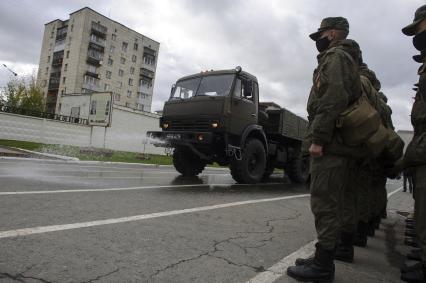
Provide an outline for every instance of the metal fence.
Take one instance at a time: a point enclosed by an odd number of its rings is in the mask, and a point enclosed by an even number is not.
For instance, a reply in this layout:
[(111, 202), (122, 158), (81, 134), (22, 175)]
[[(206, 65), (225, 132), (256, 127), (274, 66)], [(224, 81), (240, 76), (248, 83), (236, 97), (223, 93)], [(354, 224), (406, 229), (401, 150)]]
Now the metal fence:
[(20, 108), (8, 106), (4, 106), (0, 105), (0, 112), (2, 112), (22, 115), (43, 118), (48, 119), (77, 124), (88, 125), (88, 119), (79, 118), (51, 113), (37, 111), (29, 109)]

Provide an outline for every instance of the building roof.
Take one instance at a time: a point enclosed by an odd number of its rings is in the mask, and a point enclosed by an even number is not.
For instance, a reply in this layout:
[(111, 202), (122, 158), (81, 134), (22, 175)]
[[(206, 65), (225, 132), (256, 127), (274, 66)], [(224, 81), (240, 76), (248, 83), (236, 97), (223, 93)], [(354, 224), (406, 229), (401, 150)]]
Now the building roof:
[[(134, 30), (108, 17), (86, 6), (87, 7), (84, 7), (71, 13), (70, 12), (70, 16), (83, 10), (87, 9), (109, 20), (130, 30), (139, 34), (142, 36), (147, 38), (159, 44), (161, 43), (157, 41)], [(58, 20), (64, 22), (64, 20), (56, 19), (44, 24), (47, 25)]]

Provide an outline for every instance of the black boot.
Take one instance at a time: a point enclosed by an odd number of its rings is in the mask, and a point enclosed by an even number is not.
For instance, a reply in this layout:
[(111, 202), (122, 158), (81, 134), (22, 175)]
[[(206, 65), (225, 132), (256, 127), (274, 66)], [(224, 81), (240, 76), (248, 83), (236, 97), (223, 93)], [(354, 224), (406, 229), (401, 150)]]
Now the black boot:
[(374, 220), (370, 220), (367, 227), (367, 236), (372, 237), (376, 236), (375, 235), (375, 225)]
[(354, 235), (349, 233), (342, 233), (341, 235), (340, 242), (337, 247), (334, 259), (337, 260), (352, 263), (354, 258), (354, 250), (353, 243)]
[(367, 235), (367, 231), (368, 223), (362, 222), (360, 222), (358, 223), (357, 232), (354, 239), (354, 246), (362, 247), (366, 247), (368, 238)]
[(402, 274), (403, 273), (410, 272), (418, 269), (422, 269), (422, 263), (420, 262), (415, 262), (414, 264), (404, 263), (400, 270)]
[(424, 265), (422, 268), (413, 270), (408, 272), (406, 272), (401, 274), (401, 280), (411, 283), (425, 283), (426, 281), (426, 276), (425, 278), (426, 272), (426, 268)]
[(404, 243), (406, 246), (415, 247), (413, 248), (418, 248), (418, 244), (417, 243), (416, 238), (410, 237), (406, 237)]
[(323, 249), (318, 245), (316, 249), (315, 255), (313, 261), (307, 264), (303, 265), (296, 266), (292, 266), (287, 269), (287, 275), (297, 280), (305, 282), (322, 282), (326, 283), (328, 282), (332, 282), (334, 279), (335, 268), (333, 260), (334, 256), (334, 250), (327, 250)]
[(421, 257), (420, 252), (422, 251), (419, 249), (414, 249), (412, 250), (406, 255), (407, 259), (416, 261), (420, 261), (422, 260)]

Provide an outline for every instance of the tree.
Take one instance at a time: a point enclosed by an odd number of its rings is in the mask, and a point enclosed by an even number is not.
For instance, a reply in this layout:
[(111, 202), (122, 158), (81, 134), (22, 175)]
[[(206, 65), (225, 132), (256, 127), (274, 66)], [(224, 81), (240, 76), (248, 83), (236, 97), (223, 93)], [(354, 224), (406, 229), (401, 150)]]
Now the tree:
[(26, 111), (44, 112), (45, 106), (45, 100), (42, 89), (37, 83), (35, 76), (35, 74), (25, 78), (18, 79), (12, 78), (2, 90), (0, 99), (2, 104), (13, 111), (13, 109), (20, 109)]

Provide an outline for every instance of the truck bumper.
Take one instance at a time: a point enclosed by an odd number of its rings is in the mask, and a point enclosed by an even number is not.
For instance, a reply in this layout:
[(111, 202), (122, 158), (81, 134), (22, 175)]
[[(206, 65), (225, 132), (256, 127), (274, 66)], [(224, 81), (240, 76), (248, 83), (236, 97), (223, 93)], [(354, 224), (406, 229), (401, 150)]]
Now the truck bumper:
[(213, 133), (209, 132), (190, 132), (178, 131), (180, 132), (174, 131), (147, 131), (147, 136), (149, 143), (155, 146), (160, 147), (172, 147), (182, 145), (187, 145), (185, 146), (194, 145), (208, 145), (212, 143), (213, 139)]

